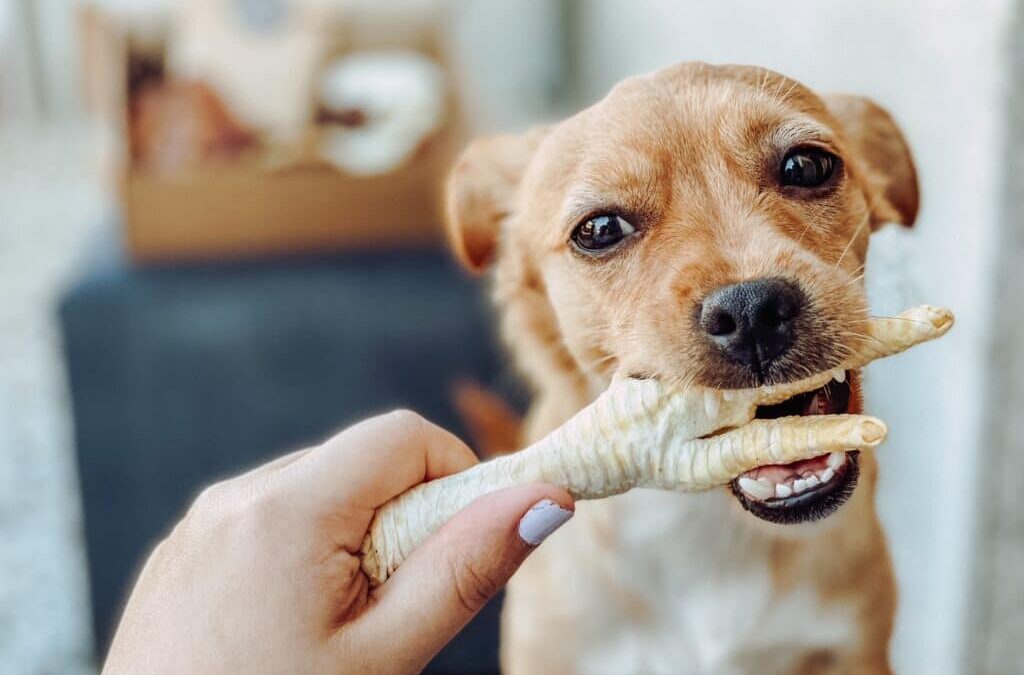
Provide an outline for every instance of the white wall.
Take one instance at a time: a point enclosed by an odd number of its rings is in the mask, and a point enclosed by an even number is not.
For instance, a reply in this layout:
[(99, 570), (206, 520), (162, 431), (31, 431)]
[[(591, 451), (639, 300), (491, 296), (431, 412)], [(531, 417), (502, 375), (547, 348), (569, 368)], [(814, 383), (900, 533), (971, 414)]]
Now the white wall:
[(22, 122), (33, 119), (38, 112), (38, 98), (33, 87), (33, 73), (29, 41), (25, 32), (26, 16), (25, 7), (14, 0), (0, 0), (0, 126), (13, 122)]
[(79, 0), (28, 0), (33, 6), (33, 14), (36, 24), (36, 35), (39, 42), (39, 71), (43, 78), (42, 88), (45, 114), (51, 120), (67, 121), (80, 112), (80, 95), (78, 71), (80, 64), (75, 10)]
[(509, 3), (474, 0), (454, 1), (453, 44), (462, 104), (474, 135), (527, 127), (549, 117), (562, 69), (561, 28), (557, 3), (551, 0), (515, 0)]
[(905, 239), (888, 232), (876, 242), (868, 274), (890, 289), (895, 282), (900, 293), (883, 292), (874, 307), (876, 313), (893, 313), (911, 301), (952, 306), (959, 323), (947, 339), (874, 367), (868, 381), (868, 407), (891, 422), (891, 439), (881, 453), (882, 472), (879, 501), (900, 580), (900, 610), (892, 657), (898, 673), (940, 675), (962, 672), (964, 611), (967, 600), (979, 449), (977, 445), (983, 352), (1002, 149), (1004, 32), (1010, 0), (906, 0), (859, 0), (767, 2), (732, 0), (710, 2), (590, 0), (584, 4), (583, 89), (594, 100), (622, 77), (683, 60), (750, 63), (771, 67), (821, 91), (838, 90), (870, 95), (890, 109), (903, 126), (919, 165), (924, 203), (917, 228), (909, 238), (905, 275), (881, 259), (897, 257)]

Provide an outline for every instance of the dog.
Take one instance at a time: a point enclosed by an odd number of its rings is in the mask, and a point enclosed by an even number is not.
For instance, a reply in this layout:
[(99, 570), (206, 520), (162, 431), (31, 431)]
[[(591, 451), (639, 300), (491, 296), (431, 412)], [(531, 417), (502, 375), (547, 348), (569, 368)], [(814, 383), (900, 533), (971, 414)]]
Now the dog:
[[(885, 223), (913, 224), (918, 211), (915, 163), (892, 116), (864, 97), (816, 94), (792, 79), (759, 67), (686, 63), (620, 82), (601, 102), (558, 124), (472, 143), (450, 173), (446, 195), (448, 233), (458, 255), (471, 270), (493, 269), (493, 290), (505, 339), (534, 396), (521, 441), (537, 440), (580, 410), (619, 377), (650, 377), (677, 385), (725, 389), (769, 385), (836, 368), (864, 336), (869, 313), (862, 280), (870, 233)], [(893, 570), (873, 503), (877, 469), (872, 453), (851, 451), (785, 466), (765, 466), (716, 491), (689, 495), (640, 490), (602, 501), (580, 503), (573, 523), (553, 537), (526, 562), (508, 588), (502, 622), (501, 662), (508, 675), (579, 674), (886, 674), (896, 598)], [(758, 417), (861, 412), (859, 372), (840, 372), (822, 389), (758, 411)]]

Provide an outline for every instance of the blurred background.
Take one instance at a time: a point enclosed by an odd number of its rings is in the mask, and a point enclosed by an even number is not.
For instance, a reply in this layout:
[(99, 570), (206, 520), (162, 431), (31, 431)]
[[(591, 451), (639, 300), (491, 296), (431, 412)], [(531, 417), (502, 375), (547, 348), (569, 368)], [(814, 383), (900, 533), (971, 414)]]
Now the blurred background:
[[(140, 558), (204, 483), (324, 436), (357, 417), (403, 404), (467, 436), (451, 403), (458, 382), (477, 381), (524, 401), (494, 336), (484, 287), (450, 263), (439, 227), (437, 189), (454, 152), (472, 135), (521, 128), (570, 113), (598, 99), (622, 77), (684, 60), (751, 63), (776, 69), (818, 90), (870, 95), (898, 118), (916, 155), (923, 199), (918, 226), (876, 234), (867, 274), (875, 312), (888, 314), (920, 301), (952, 307), (959, 321), (949, 338), (868, 373), (868, 406), (893, 421), (878, 497), (899, 578), (900, 606), (892, 654), (897, 673), (931, 675), (1024, 671), (1024, 499), (1012, 481), (1024, 472), (1024, 361), (1018, 346), (1024, 338), (1024, 54), (1019, 3), (1008, 0), (852, 0), (791, 2), (650, 0), (0, 0), (0, 674), (94, 673)], [(497, 602), (431, 666), (435, 673), (494, 672)]]

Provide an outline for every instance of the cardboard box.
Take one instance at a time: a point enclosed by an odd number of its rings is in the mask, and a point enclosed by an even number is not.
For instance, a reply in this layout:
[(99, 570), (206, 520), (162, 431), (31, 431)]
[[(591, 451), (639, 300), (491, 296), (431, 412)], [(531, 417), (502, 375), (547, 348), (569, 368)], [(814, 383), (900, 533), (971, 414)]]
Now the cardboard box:
[[(143, 37), (132, 33), (132, 28), (93, 5), (86, 4), (80, 16), (87, 102), (100, 128), (104, 170), (111, 178), (120, 202), (125, 243), (130, 258), (138, 263), (250, 258), (285, 254), (316, 253), (356, 248), (381, 248), (437, 245), (442, 238), (440, 202), (442, 180), (453, 157), (457, 135), (454, 96), (444, 128), (426, 141), (406, 164), (389, 174), (369, 177), (349, 175), (297, 148), (290, 158), (279, 148), (248, 152), (236, 160), (212, 162), (199, 168), (174, 173), (145, 171), (132, 162), (128, 109), (137, 77), (160, 77), (166, 55), (162, 34), (150, 26)], [(305, 139), (314, 138), (317, 130), (311, 128)]]
[(321, 252), (341, 249), (422, 246), (436, 244), (440, 238), (437, 178), (444, 175), (448, 154), (439, 148), (428, 148), (421, 157), (394, 173), (375, 177), (345, 177), (332, 167), (315, 165), (277, 170), (262, 169), (257, 166), (226, 165), (175, 176), (153, 176), (127, 171), (121, 178), (120, 195), (128, 250), (135, 261), (186, 260), (247, 257), (277, 254)]

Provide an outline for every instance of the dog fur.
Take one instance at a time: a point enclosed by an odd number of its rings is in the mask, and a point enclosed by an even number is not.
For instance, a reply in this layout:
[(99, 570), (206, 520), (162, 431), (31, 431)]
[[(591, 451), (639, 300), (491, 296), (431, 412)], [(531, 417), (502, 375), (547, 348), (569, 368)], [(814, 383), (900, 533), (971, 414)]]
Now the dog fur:
[[(695, 328), (693, 313), (706, 293), (724, 285), (772, 275), (798, 280), (814, 310), (801, 344), (773, 377), (781, 379), (837, 366), (863, 333), (868, 311), (861, 278), (870, 233), (885, 222), (913, 223), (919, 205), (915, 170), (907, 145), (889, 114), (859, 96), (818, 96), (790, 78), (756, 67), (686, 63), (619, 83), (604, 100), (565, 121), (520, 135), (489, 138), (470, 145), (451, 173), (447, 196), (449, 232), (458, 255), (473, 270), (493, 269), (494, 293), (507, 343), (535, 395), (524, 428), (524, 442), (538, 439), (586, 405), (617, 376), (636, 375), (712, 387), (750, 386), (747, 376), (720, 363)], [(758, 674), (885, 674), (896, 599), (892, 568), (873, 502), (877, 467), (872, 454), (861, 454), (859, 487), (839, 512), (823, 521), (802, 525), (770, 525), (743, 511), (728, 488), (692, 496), (639, 490), (607, 500), (579, 504), (576, 518), (534, 554), (509, 585), (502, 625), (502, 664), (508, 675), (588, 673)], [(777, 166), (788, 149), (811, 143), (841, 157), (841, 173), (827, 193), (797, 194), (777, 184)], [(628, 247), (600, 261), (577, 254), (569, 242), (572, 229), (584, 219), (608, 211), (622, 214), (638, 228)]]

